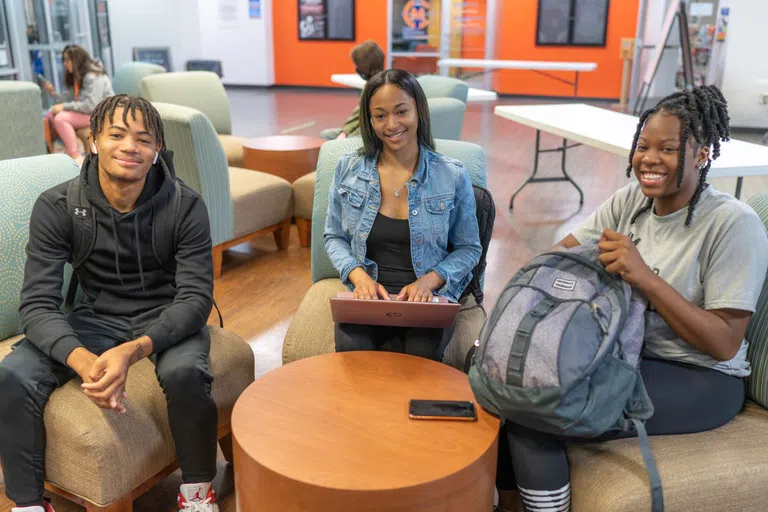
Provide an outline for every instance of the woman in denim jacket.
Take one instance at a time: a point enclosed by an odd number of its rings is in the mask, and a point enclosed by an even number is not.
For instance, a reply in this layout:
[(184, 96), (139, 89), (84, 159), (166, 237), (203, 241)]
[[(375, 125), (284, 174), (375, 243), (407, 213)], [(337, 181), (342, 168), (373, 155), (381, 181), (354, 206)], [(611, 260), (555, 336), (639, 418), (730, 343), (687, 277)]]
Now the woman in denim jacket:
[[(344, 155), (339, 160), (329, 192), (329, 209), (324, 232), (325, 249), (342, 280), (358, 299), (402, 300), (428, 302), (435, 294), (457, 302), (470, 281), (472, 269), (478, 264), (481, 252), (473, 189), (467, 172), (459, 161), (436, 153), (431, 131), (427, 100), (419, 84), (410, 73), (400, 70), (386, 70), (369, 79), (361, 99), (360, 124), (364, 148)], [(336, 324), (336, 351), (377, 350), (390, 340), (401, 338), (406, 353), (440, 361), (453, 329), (436, 329)]]

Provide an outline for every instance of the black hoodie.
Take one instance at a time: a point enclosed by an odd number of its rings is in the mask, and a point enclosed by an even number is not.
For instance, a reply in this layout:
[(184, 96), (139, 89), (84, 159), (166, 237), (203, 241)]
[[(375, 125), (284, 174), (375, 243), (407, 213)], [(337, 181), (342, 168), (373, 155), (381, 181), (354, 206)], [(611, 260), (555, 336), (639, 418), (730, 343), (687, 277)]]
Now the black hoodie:
[[(99, 184), (97, 157), (87, 158), (80, 173), (80, 183), (92, 205), (96, 221), (94, 249), (78, 270), (79, 283), (84, 293), (83, 303), (77, 308), (89, 308), (97, 315), (130, 317), (145, 325), (135, 325), (137, 331), (151, 338), (154, 352), (161, 352), (205, 327), (212, 306), (213, 272), (209, 218), (203, 199), (186, 185), (181, 185), (180, 218), (175, 221), (178, 241), (175, 253), (176, 272), (167, 271), (154, 257), (152, 249), (153, 209), (170, 199), (174, 189), (171, 159), (162, 155), (151, 169), (134, 209), (127, 213), (121, 213), (110, 206)], [(35, 203), (31, 216), (24, 282), (21, 292), (20, 313), (24, 335), (43, 352), (63, 364), (74, 349), (83, 345), (61, 310), (64, 265), (70, 257), (73, 221), (68, 216), (66, 197), (68, 181), (43, 192)]]

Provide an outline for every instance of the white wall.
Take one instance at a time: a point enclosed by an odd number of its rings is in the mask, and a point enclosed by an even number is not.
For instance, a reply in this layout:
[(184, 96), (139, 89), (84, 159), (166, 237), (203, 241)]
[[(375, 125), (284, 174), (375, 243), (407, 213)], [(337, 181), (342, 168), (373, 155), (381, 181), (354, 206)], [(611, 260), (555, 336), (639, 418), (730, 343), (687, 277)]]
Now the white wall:
[[(227, 84), (246, 85), (273, 85), (274, 79), (271, 0), (261, 0), (261, 19), (249, 19), (247, 0), (110, 0), (109, 7), (115, 67), (132, 61), (132, 47), (170, 47), (173, 71), (183, 71), (189, 59), (221, 60), (224, 73), (223, 83)], [(232, 20), (221, 20), (219, 8), (223, 5), (233, 5), (237, 7), (236, 18)]]
[(200, 52), (196, 42), (196, 36), (199, 31), (198, 13), (194, 0), (112, 0), (108, 2), (115, 68), (132, 60), (132, 47), (170, 47), (173, 71), (184, 71), (186, 61), (197, 56)]
[(743, 127), (764, 128), (768, 127), (768, 106), (759, 105), (761, 92), (768, 92), (768, 85), (759, 85), (757, 79), (768, 79), (768, 58), (765, 53), (768, 48), (768, 31), (765, 24), (768, 19), (768, 0), (721, 0), (721, 6), (731, 6), (730, 19), (727, 33), (725, 71), (722, 90), (729, 104), (729, 111), (732, 126)]
[(200, 58), (217, 60), (221, 60), (224, 73), (223, 83), (227, 84), (244, 85), (274, 85), (272, 18), (271, 1), (261, 0), (261, 19), (249, 19), (248, 4), (247, 0), (236, 0), (230, 5), (236, 6), (236, 18), (232, 20), (223, 20), (219, 8), (223, 5), (229, 5), (231, 0), (197, 0), (199, 16), (199, 32)]

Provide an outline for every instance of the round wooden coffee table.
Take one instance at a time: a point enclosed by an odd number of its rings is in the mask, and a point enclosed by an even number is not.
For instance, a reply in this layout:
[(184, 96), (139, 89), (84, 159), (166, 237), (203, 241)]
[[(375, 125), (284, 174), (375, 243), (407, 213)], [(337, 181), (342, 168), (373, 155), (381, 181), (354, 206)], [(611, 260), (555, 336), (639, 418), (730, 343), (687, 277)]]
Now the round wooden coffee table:
[(327, 354), (297, 361), (270, 372), (250, 385), (237, 401), (231, 418), (234, 443), (234, 459), (237, 505), (239, 512), (344, 511), (374, 511), (422, 512), (451, 510), (489, 512), (493, 506), (499, 420), (478, 406), (476, 422), (410, 420), (408, 416), (409, 399), (474, 400), (466, 375), (448, 366), (432, 361), (402, 354), (383, 352), (346, 352)]
[(325, 140), (318, 137), (286, 135), (278, 135), (245, 140), (243, 144), (244, 152), (243, 167), (276, 175), (281, 177), (292, 183), (297, 179), (304, 175), (315, 171), (320, 149)]

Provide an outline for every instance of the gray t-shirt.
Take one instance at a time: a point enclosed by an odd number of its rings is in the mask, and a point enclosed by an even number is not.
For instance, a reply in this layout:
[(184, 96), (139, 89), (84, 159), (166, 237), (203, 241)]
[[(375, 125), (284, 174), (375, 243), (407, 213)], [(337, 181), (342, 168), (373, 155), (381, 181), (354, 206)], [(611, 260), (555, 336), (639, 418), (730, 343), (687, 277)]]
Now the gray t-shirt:
[[(768, 238), (763, 224), (751, 208), (728, 194), (717, 191), (710, 185), (702, 192), (689, 227), (684, 226), (688, 211), (688, 207), (662, 218), (651, 211), (644, 212), (630, 225), (631, 216), (647, 202), (638, 183), (634, 182), (618, 191), (604, 203), (572, 233), (581, 245), (596, 244), (606, 228), (628, 235), (634, 241), (643, 259), (653, 270), (692, 304), (705, 310), (722, 309), (734, 309), (754, 312), (768, 267)], [(743, 377), (750, 375), (750, 365), (746, 358), (748, 345), (745, 339), (736, 356), (730, 361), (720, 362), (689, 345), (676, 334), (650, 305), (646, 314), (645, 355), (693, 364), (716, 369), (728, 374)]]

